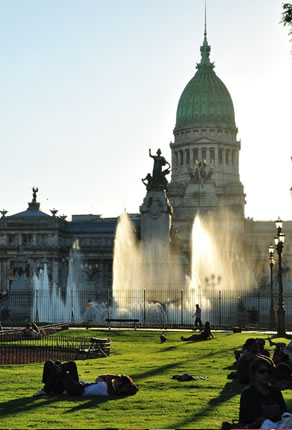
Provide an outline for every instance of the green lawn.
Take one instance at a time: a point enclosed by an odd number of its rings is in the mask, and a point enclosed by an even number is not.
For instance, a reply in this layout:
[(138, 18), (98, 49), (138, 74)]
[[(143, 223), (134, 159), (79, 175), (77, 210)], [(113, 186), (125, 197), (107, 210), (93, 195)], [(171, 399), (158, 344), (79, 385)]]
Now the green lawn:
[[(0, 429), (10, 428), (65, 429), (121, 428), (128, 429), (175, 429), (181, 428), (204, 429), (218, 429), (223, 421), (229, 421), (238, 417), (239, 399), (242, 386), (235, 382), (227, 379), (227, 375), (231, 372), (234, 361), (233, 349), (241, 347), (247, 338), (257, 336), (243, 333), (236, 334), (220, 333), (216, 334), (216, 339), (199, 343), (181, 342), (180, 337), (183, 333), (172, 332), (167, 334), (168, 342), (160, 345), (159, 332), (129, 331), (98, 331), (70, 330), (62, 333), (66, 336), (81, 336), (110, 337), (112, 341), (111, 357), (88, 360), (81, 360), (77, 362), (81, 379), (92, 381), (100, 374), (107, 372), (130, 374), (139, 387), (139, 392), (134, 396), (126, 398), (69, 398), (65, 396), (58, 396), (38, 399), (31, 396), (41, 387), (42, 364), (0, 366)], [(188, 373), (194, 376), (206, 376), (208, 380), (181, 382), (172, 379), (172, 375)], [(292, 411), (292, 391), (284, 391), (288, 409)]]

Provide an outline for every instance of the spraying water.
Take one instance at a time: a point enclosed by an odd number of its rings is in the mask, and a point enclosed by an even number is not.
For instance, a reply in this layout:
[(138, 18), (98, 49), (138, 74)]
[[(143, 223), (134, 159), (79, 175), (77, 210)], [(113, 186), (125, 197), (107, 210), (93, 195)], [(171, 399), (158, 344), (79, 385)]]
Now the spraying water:
[(34, 272), (33, 279), (33, 303), (31, 315), (31, 319), (34, 321), (47, 322), (72, 322), (78, 323), (83, 321), (80, 304), (78, 278), (77, 273), (78, 273), (80, 254), (79, 248), (74, 244), (69, 260), (69, 268), (66, 289), (66, 293), (64, 297), (62, 297), (61, 291), (56, 284), (50, 285), (47, 269), (47, 265), (44, 265), (44, 269), (40, 271), (38, 276)]
[(193, 288), (220, 290), (244, 290), (249, 288), (253, 285), (251, 271), (245, 260), (242, 247), (240, 241), (240, 236), (236, 230), (236, 225), (231, 216), (225, 215), (225, 222), (220, 224), (215, 220), (211, 218), (203, 220), (197, 215), (194, 221), (192, 232), (191, 286)]

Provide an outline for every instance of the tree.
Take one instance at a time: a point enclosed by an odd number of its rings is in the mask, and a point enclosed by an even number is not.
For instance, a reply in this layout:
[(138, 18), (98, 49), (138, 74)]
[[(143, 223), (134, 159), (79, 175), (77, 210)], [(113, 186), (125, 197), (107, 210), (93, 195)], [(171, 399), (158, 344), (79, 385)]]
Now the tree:
[(292, 4), (290, 3), (283, 3), (283, 8), (281, 24), (282, 22), (284, 26), (288, 25), (290, 27), (289, 34), (290, 36), (292, 33)]

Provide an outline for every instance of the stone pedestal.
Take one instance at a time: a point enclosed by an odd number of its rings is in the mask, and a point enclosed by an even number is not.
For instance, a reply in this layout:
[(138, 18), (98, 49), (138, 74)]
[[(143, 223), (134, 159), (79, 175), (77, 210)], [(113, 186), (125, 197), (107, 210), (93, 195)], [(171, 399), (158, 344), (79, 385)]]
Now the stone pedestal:
[(171, 248), (171, 235), (170, 235), (172, 215), (172, 208), (165, 192), (161, 190), (149, 190), (140, 208), (141, 216), (141, 242), (143, 257), (143, 266), (145, 274), (145, 288), (155, 290), (159, 289), (164, 290), (181, 288), (183, 284), (181, 273), (181, 265), (179, 260)]
[(172, 208), (164, 191), (149, 190), (143, 202), (144, 203), (140, 206), (141, 218), (141, 239), (144, 246), (153, 242), (162, 244), (160, 252), (162, 253), (161, 257), (166, 256), (168, 259), (170, 244), (170, 238), (171, 220)]

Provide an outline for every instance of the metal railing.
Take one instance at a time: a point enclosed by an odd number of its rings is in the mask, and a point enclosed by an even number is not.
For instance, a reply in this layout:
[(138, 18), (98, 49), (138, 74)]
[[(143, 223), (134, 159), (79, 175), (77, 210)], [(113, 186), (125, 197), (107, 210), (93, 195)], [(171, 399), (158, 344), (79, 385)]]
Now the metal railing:
[[(0, 301), (1, 320), (30, 320), (49, 323), (67, 321), (72, 324), (83, 324), (90, 320), (92, 324), (105, 324), (105, 320), (117, 318), (122, 319), (138, 319), (140, 325), (145, 326), (153, 325), (166, 326), (192, 326), (196, 302), (199, 303), (202, 310), (202, 321), (209, 320), (212, 326), (220, 327), (231, 326), (251, 327), (259, 329), (270, 329), (270, 295), (268, 291), (254, 290), (208, 290), (204, 291), (199, 289), (165, 290), (155, 290), (118, 290), (112, 295), (111, 290), (98, 292), (90, 290), (69, 291), (66, 296), (59, 295), (57, 303), (52, 303), (52, 296), (48, 294), (44, 295), (39, 290), (37, 298), (32, 294), (9, 294), (6, 299)], [(286, 292), (284, 296), (286, 329), (292, 331), (292, 293)], [(278, 298), (276, 292), (273, 299), (277, 309)]]
[[(16, 337), (12, 333), (6, 336), (1, 336), (0, 341), (0, 364), (25, 364), (35, 362), (45, 362), (46, 360), (63, 361), (73, 360), (80, 357), (80, 351), (84, 350), (84, 347), (90, 343), (90, 338), (77, 338), (73, 337), (68, 338), (59, 336), (45, 336), (38, 339), (23, 339)], [(99, 347), (104, 349), (105, 353), (105, 356), (109, 354), (109, 344), (102, 339)]]

